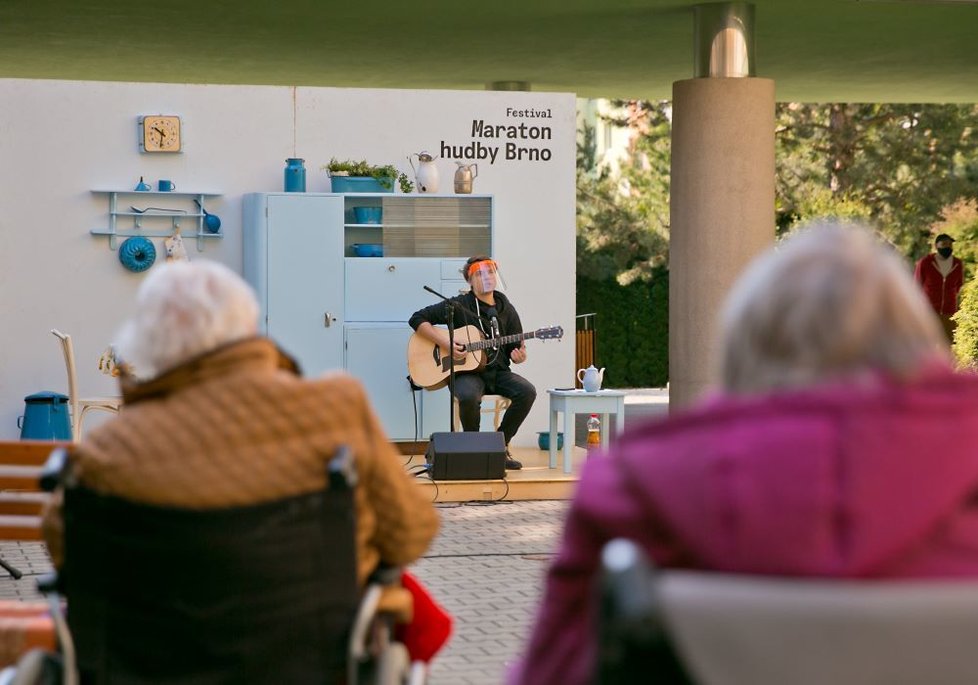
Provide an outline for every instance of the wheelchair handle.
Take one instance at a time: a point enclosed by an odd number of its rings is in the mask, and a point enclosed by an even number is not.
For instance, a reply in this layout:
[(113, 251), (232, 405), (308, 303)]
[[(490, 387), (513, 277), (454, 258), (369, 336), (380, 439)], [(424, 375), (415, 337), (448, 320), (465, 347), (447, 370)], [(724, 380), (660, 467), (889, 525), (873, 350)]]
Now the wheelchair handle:
[(67, 478), (70, 464), (67, 450), (63, 447), (57, 447), (49, 456), (41, 470), (39, 481), (41, 489), (46, 492), (53, 492), (58, 486), (63, 484)]

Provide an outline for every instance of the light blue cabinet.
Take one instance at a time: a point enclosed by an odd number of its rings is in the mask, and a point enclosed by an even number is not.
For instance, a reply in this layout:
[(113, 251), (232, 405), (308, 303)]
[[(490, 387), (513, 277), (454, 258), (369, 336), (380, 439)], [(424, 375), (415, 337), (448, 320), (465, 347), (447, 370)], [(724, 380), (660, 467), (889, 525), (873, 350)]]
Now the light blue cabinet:
[[(406, 321), (414, 311), (438, 300), (424, 289), (424, 285), (451, 297), (467, 287), (459, 271), (470, 254), (493, 254), (492, 198), (488, 196), (255, 193), (244, 196), (244, 276), (257, 290), (262, 310), (263, 331), (297, 359), (307, 376), (317, 375), (329, 369), (344, 369), (361, 380), (389, 437), (396, 440), (425, 439), (431, 432), (449, 430), (448, 390), (412, 392), (407, 380), (406, 349), (411, 332)], [(365, 244), (376, 246), (377, 257), (356, 257)], [(364, 206), (380, 210), (365, 213)]]
[(249, 194), (244, 199), (244, 276), (257, 291), (262, 311), (262, 332), (274, 338), (279, 345), (298, 360), (305, 374), (310, 376), (343, 366), (343, 236), (338, 217), (342, 217), (343, 199), (337, 196), (302, 194)]
[[(345, 326), (346, 352), (345, 358), (346, 370), (364, 383), (376, 413), (380, 416), (388, 435), (400, 440), (413, 440), (422, 438), (421, 405), (427, 398), (413, 392), (407, 379), (405, 356), (408, 340), (413, 332), (407, 324), (403, 323), (352, 323)], [(414, 403), (418, 404), (416, 413)]]

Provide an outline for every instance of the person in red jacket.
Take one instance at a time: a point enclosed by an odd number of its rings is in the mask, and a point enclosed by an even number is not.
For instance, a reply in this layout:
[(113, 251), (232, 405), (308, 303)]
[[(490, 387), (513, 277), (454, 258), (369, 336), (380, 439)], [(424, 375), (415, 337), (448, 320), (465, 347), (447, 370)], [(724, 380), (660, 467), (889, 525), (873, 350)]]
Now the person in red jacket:
[(947, 234), (941, 233), (935, 239), (936, 253), (927, 254), (916, 263), (914, 278), (922, 287), (935, 312), (939, 316), (948, 340), (952, 343), (955, 324), (951, 317), (955, 314), (958, 308), (958, 295), (963, 283), (963, 261), (953, 255), (953, 238)]

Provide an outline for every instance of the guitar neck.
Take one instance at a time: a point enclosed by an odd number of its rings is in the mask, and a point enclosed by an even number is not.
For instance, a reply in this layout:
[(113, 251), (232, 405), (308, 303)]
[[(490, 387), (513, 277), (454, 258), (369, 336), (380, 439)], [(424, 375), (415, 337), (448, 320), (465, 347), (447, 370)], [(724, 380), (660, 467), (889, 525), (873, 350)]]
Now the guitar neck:
[(524, 332), (526, 333), (514, 334), (469, 343), (465, 346), (467, 351), (472, 351), (485, 349), (528, 339), (535, 338), (536, 331)]

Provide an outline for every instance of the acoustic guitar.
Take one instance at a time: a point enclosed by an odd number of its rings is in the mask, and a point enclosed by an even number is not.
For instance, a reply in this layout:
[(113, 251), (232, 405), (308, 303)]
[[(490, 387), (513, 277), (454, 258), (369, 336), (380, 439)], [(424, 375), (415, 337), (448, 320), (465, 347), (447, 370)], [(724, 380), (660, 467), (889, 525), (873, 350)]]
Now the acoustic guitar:
[[(455, 373), (481, 370), (487, 362), (486, 350), (528, 339), (560, 339), (563, 335), (563, 327), (555, 326), (538, 329), (534, 331), (486, 339), (477, 326), (470, 325), (454, 329), (454, 338), (456, 343), (462, 342), (465, 347), (465, 359), (455, 359)], [(429, 390), (435, 390), (447, 385), (450, 374), (450, 358), (446, 348), (442, 348), (415, 332), (409, 340), (407, 353), (409, 375), (414, 383)]]

